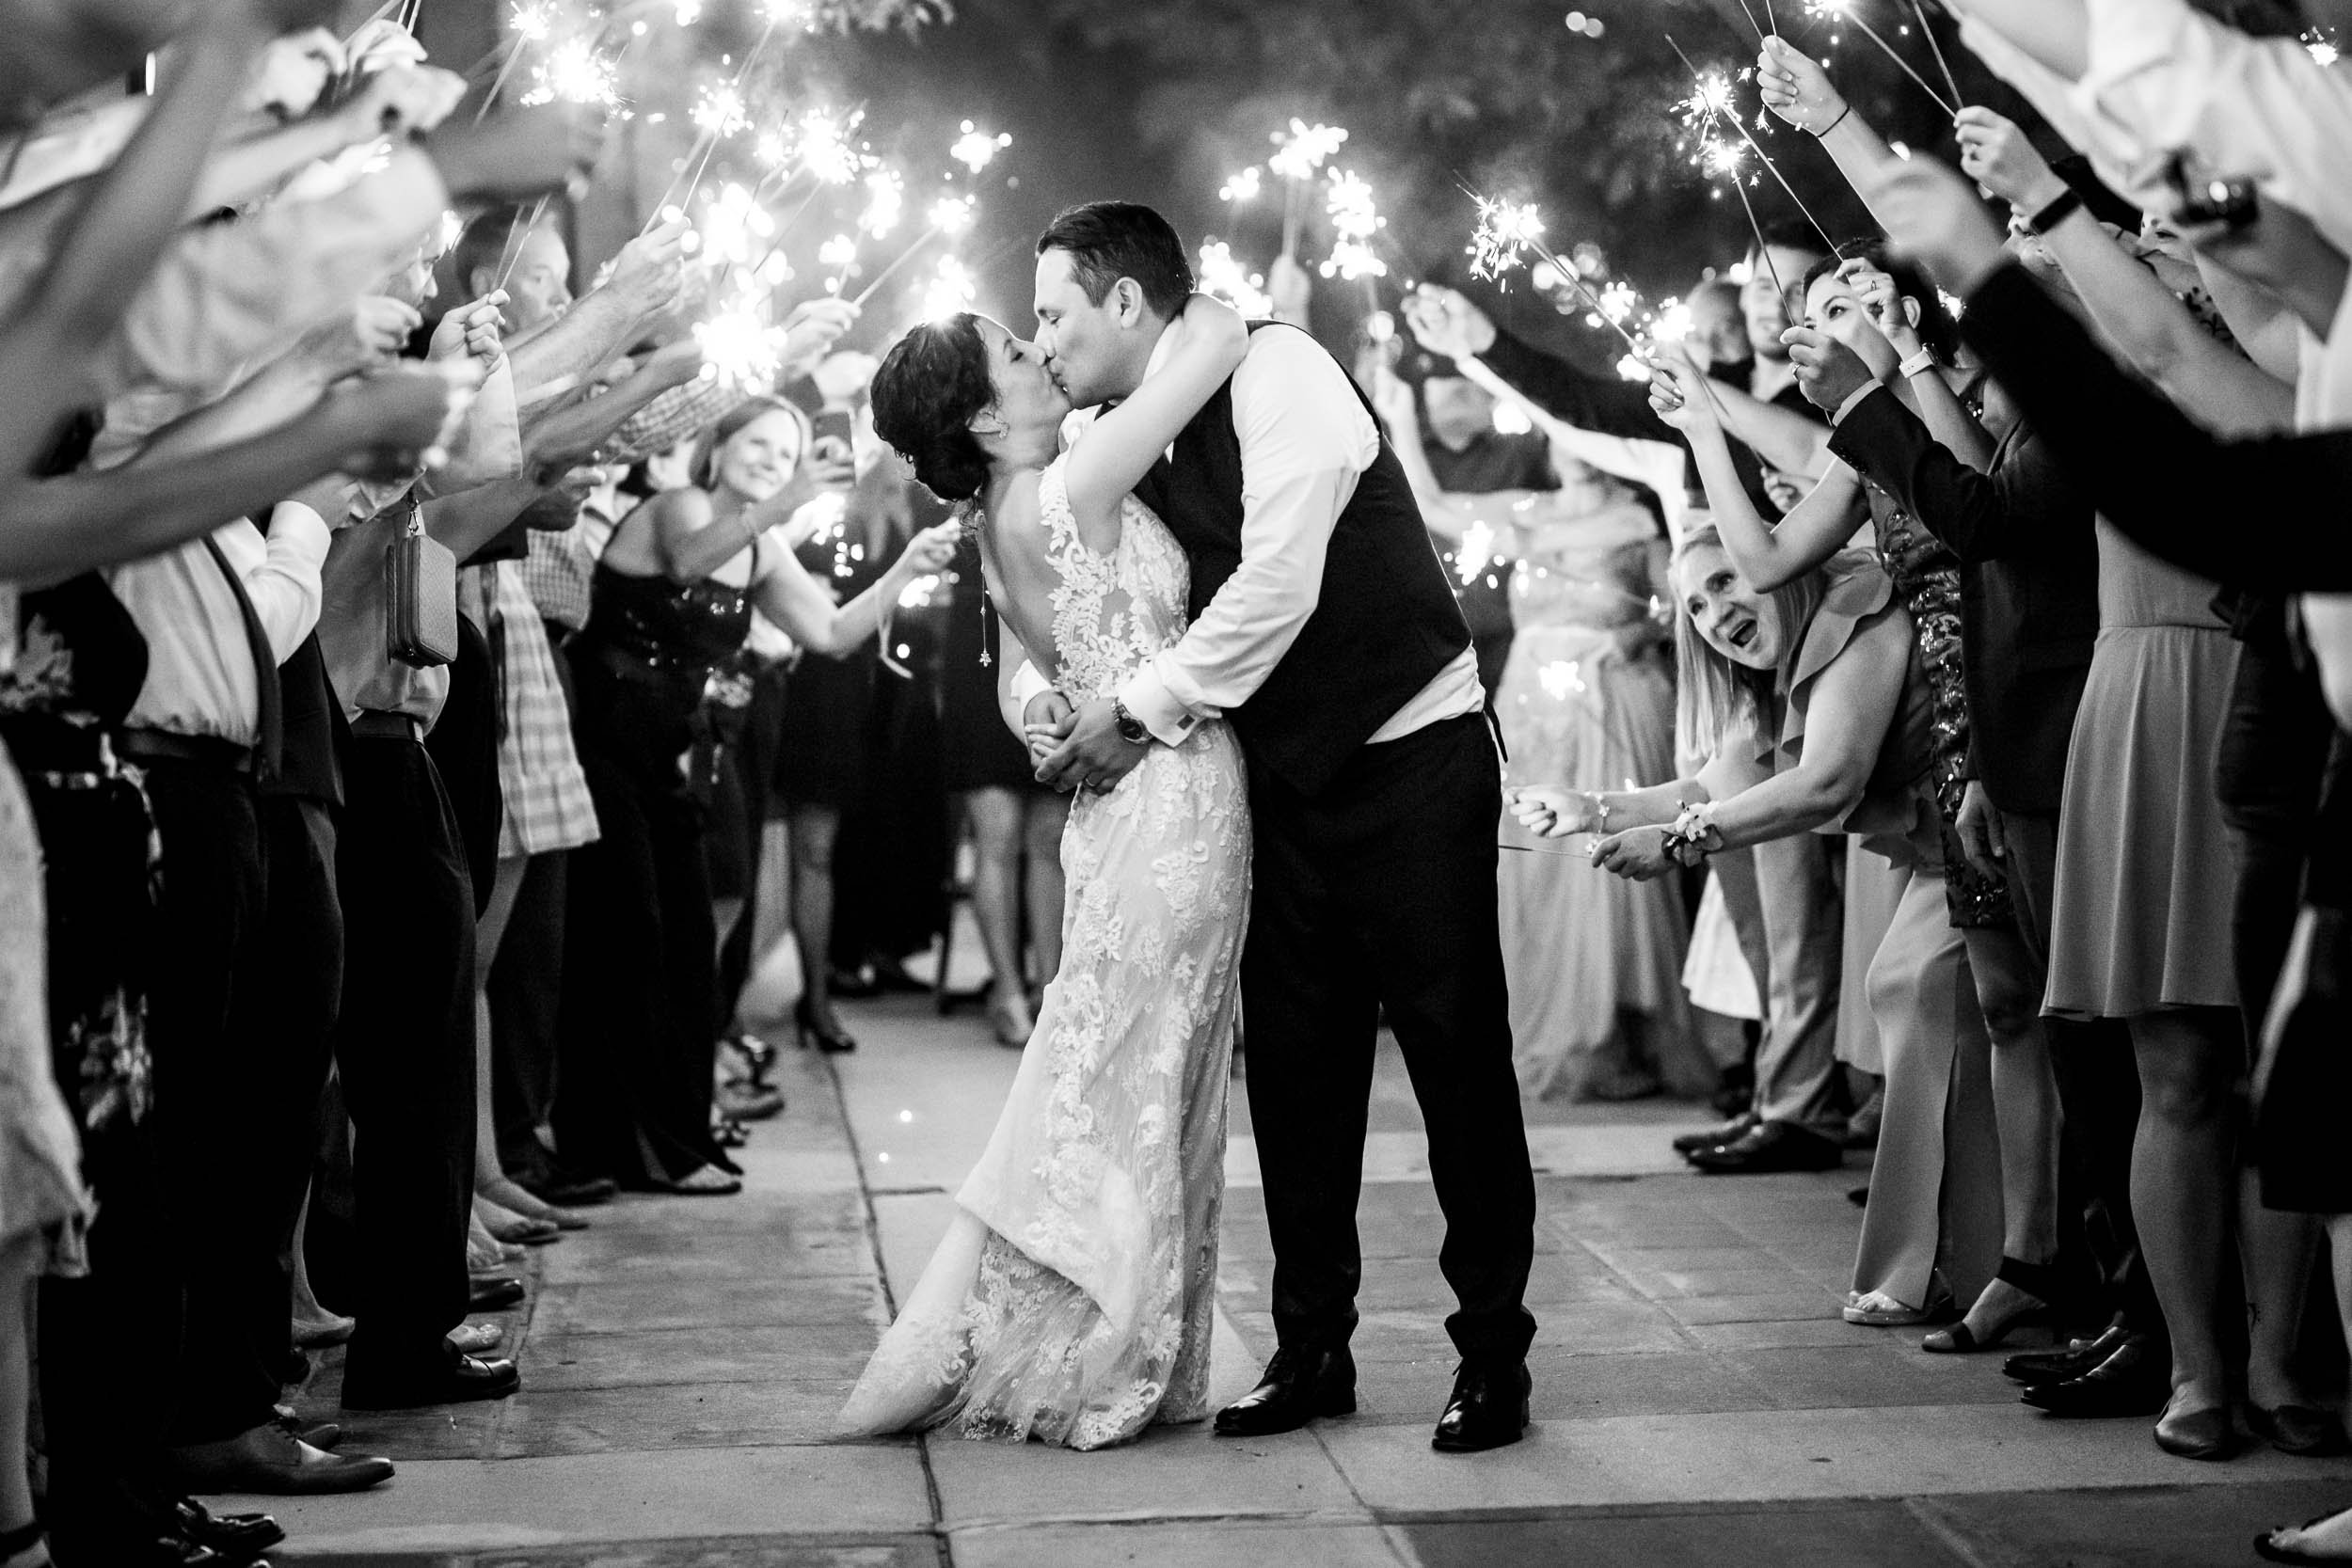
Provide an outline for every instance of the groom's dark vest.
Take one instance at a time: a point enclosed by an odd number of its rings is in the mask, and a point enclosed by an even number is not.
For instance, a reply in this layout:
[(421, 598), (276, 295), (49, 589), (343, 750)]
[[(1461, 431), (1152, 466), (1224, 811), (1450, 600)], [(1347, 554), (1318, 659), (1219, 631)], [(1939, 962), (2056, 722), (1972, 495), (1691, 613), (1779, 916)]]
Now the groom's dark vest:
[[(1352, 754), (1470, 643), (1470, 633), (1398, 460), (1383, 437), (1372, 466), (1362, 473), (1329, 541), (1317, 606), (1292, 646), (1253, 696), (1227, 715), (1252, 763), (1309, 797), (1320, 793)], [(1229, 380), (1176, 438), (1172, 463), (1156, 463), (1136, 491), (1160, 515), (1191, 560), (1189, 613), (1197, 618), (1241, 562), (1243, 515), (1243, 464)], [(1253, 323), (1249, 330), (1296, 330), (1270, 323)]]

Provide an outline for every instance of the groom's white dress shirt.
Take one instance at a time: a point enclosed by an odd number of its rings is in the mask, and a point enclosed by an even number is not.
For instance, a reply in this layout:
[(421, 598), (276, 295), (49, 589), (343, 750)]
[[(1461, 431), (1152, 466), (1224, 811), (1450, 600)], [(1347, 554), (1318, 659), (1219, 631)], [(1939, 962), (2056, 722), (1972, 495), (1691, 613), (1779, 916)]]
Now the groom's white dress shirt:
[[(1340, 365), (1303, 331), (1276, 325), (1255, 332), (1231, 385), (1233, 417), (1245, 461), (1241, 562), (1179, 642), (1139, 668), (1119, 693), (1129, 712), (1164, 744), (1179, 744), (1200, 724), (1248, 701), (1291, 647), (1319, 603), (1327, 551), (1339, 516), (1378, 452), (1379, 430)], [(1396, 739), (1441, 721), (1482, 711), (1486, 703), (1473, 648), (1466, 647), (1369, 738), (1375, 743)], [(1053, 684), (1025, 664), (1013, 680), (1014, 719)], [(1172, 328), (1157, 343), (1145, 376), (1159, 372), (1173, 351)]]

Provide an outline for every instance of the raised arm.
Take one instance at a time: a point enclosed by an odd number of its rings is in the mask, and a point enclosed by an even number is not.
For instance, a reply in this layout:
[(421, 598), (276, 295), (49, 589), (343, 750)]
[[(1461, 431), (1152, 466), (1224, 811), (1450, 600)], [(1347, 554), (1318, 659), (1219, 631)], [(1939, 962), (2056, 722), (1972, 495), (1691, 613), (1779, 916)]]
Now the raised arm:
[(1194, 293), (1170, 329), (1176, 336), (1167, 362), (1122, 403), (1096, 418), (1065, 457), (1064, 475), (1073, 509), (1082, 526), (1115, 518), (1123, 501), (1174, 439), (1241, 365), (1248, 347), (1249, 334), (1242, 317), (1231, 308), (1204, 294)]
[(1768, 592), (1820, 565), (1845, 545), (1859, 525), (1860, 490), (1851, 470), (1838, 463), (1776, 527), (1767, 527), (1740, 482), (1712, 402), (1712, 388), (1687, 359), (1661, 354), (1653, 375), (1653, 400), (1661, 418), (1683, 431), (1696, 458), (1712, 515), (1726, 548), (1751, 584)]
[(878, 632), (909, 583), (916, 577), (942, 570), (952, 561), (961, 534), (961, 524), (943, 523), (915, 535), (899, 557), (879, 580), (856, 597), (839, 606), (788, 550), (770, 551), (751, 587), (762, 612), (810, 651), (837, 657)]
[[(2077, 205), (2041, 237), (2100, 330), (2132, 364), (2183, 408), (2216, 429), (2241, 435), (2283, 428), (2293, 420), (2293, 389), (2207, 332), (2145, 264), (2125, 253), (2085, 207)], [(2041, 211), (2067, 191), (2014, 124), (1984, 108), (1970, 107), (1956, 120), (1964, 170), (2027, 216)]]

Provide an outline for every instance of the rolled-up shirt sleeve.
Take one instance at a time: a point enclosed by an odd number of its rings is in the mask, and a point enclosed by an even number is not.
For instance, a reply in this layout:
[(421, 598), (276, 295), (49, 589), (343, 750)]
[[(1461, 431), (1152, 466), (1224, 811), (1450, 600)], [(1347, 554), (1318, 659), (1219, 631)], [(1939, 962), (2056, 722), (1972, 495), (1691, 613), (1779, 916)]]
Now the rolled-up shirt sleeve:
[(1378, 451), (1378, 430), (1343, 369), (1307, 335), (1286, 326), (1258, 330), (1232, 384), (1233, 415), (1243, 460), (1241, 561), (1180, 641), (1136, 671), (1120, 693), (1127, 708), (1158, 740), (1179, 744), (1199, 723), (1247, 703), (1291, 647), (1318, 604), (1327, 552), (1337, 520)]
[(331, 541), (329, 531), (317, 512), (299, 502), (279, 502), (271, 513), (263, 563), (245, 575), (245, 587), (277, 659), (282, 664), (317, 626), (323, 608), (323, 569)]
[(2296, 38), (2257, 39), (2197, 11), (2184, 0), (2089, 0), (2087, 67), (2074, 92), (2076, 106), (2123, 128), (2151, 161), (2175, 150), (2193, 150), (2215, 178), (2254, 180), (2264, 195), (2306, 214), (2339, 248), (2352, 252), (2352, 186), (2343, 175), (2352, 154), (2352, 78), (2317, 61)]

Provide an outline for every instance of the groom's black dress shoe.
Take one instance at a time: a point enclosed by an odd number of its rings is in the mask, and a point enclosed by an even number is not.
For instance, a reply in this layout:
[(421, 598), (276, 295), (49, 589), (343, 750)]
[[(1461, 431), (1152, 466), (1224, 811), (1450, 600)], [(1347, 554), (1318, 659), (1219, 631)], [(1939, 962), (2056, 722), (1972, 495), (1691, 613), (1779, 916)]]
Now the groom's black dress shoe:
[(1502, 1363), (1465, 1361), (1458, 1370), (1452, 1396), (1436, 1428), (1431, 1447), (1443, 1452), (1474, 1452), (1505, 1446), (1519, 1441), (1530, 1419), (1531, 1376), (1523, 1359)]
[(2169, 1357), (2159, 1357), (2145, 1339), (2127, 1342), (2089, 1372), (2068, 1381), (2028, 1386), (2021, 1401), (2062, 1418), (2107, 1418), (2153, 1415), (2165, 1409), (2171, 1392)]
[(1686, 1156), (1693, 1166), (1708, 1174), (1752, 1174), (1833, 1170), (1843, 1164), (1843, 1151), (1838, 1143), (1784, 1121), (1762, 1121), (1730, 1145), (1695, 1151)]
[(2119, 1325), (2109, 1327), (2093, 1339), (2078, 1339), (2062, 1348), (2011, 1354), (2003, 1364), (2003, 1374), (2014, 1381), (2030, 1386), (2070, 1381), (2091, 1371), (2132, 1338), (2130, 1331)]
[(1750, 1111), (1738, 1116), (1724, 1124), (1698, 1132), (1678, 1135), (1672, 1140), (1672, 1147), (1677, 1152), (1688, 1156), (1708, 1149), (1724, 1147), (1738, 1140), (1755, 1129), (1760, 1120)]
[(1259, 1436), (1292, 1431), (1319, 1417), (1352, 1414), (1355, 1410), (1355, 1369), (1349, 1350), (1343, 1345), (1326, 1351), (1299, 1351), (1286, 1347), (1278, 1349), (1255, 1388), (1216, 1415), (1213, 1431), (1219, 1436)]

